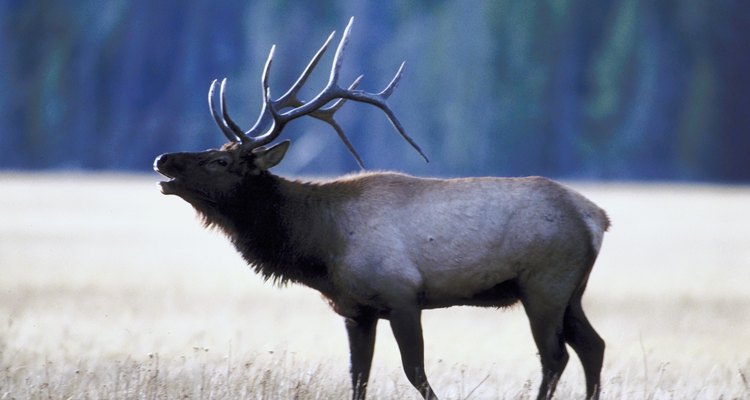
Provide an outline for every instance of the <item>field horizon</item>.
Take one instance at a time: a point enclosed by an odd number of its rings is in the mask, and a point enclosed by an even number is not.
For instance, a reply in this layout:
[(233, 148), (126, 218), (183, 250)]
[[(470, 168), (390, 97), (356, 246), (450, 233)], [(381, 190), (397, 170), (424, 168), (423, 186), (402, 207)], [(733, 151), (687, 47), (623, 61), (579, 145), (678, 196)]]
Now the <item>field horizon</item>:
[[(321, 399), (349, 397), (348, 350), (343, 322), (314, 291), (300, 286), (277, 287), (255, 275), (221, 234), (203, 229), (190, 206), (177, 197), (160, 195), (155, 175), (0, 173), (0, 374), (0, 398), (196, 398)], [(750, 186), (566, 182), (605, 209), (613, 220), (584, 297), (584, 309), (607, 344), (603, 374), (602, 399), (750, 399), (750, 210)], [(523, 309), (517, 306), (501, 310), (464, 307), (425, 311), (423, 319), (428, 377), (441, 399), (534, 399), (540, 376), (539, 363)], [(386, 320), (380, 322), (368, 399), (419, 398), (402, 373), (397, 348)], [(583, 398), (585, 389), (580, 364), (573, 352), (554, 398)]]

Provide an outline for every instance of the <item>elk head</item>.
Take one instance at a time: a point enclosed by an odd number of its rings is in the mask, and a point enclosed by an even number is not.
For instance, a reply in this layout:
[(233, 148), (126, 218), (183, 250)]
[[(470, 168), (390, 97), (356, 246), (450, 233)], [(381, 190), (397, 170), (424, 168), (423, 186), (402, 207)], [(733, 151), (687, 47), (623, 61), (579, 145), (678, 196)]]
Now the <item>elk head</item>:
[(378, 93), (370, 93), (356, 89), (362, 78), (362, 74), (345, 90), (338, 83), (343, 56), (353, 21), (352, 17), (347, 25), (335, 53), (328, 83), (315, 97), (308, 101), (301, 100), (298, 96), (299, 91), (327, 49), (336, 32), (332, 32), (288, 91), (276, 100), (272, 99), (268, 76), (273, 58), (275, 46), (271, 48), (262, 76), (263, 106), (255, 125), (245, 132), (230, 118), (225, 98), (226, 78), (220, 82), (219, 112), (214, 103), (217, 80), (212, 81), (208, 94), (209, 108), (215, 121), (229, 142), (220, 149), (189, 153), (171, 153), (158, 156), (154, 163), (154, 169), (171, 180), (160, 183), (164, 194), (175, 194), (197, 207), (203, 204), (216, 204), (221, 202), (245, 181), (265, 174), (268, 169), (278, 164), (283, 158), (290, 144), (288, 140), (269, 146), (280, 134), (287, 123), (302, 116), (308, 115), (331, 125), (359, 165), (364, 168), (362, 160), (333, 116), (348, 100), (371, 104), (381, 109), (401, 136), (428, 162), (426, 157), (419, 147), (408, 135), (386, 101), (396, 88), (403, 70), (403, 62), (394, 77), (384, 90)]

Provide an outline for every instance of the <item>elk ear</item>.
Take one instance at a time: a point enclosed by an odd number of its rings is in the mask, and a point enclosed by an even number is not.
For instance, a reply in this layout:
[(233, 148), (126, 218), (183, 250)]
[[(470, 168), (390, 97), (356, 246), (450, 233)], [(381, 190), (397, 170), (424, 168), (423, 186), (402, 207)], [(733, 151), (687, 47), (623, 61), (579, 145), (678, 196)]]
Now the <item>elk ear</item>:
[(290, 140), (286, 140), (268, 148), (263, 146), (253, 149), (252, 153), (255, 157), (254, 164), (261, 170), (267, 170), (278, 164), (283, 158), (288, 149), (291, 142)]

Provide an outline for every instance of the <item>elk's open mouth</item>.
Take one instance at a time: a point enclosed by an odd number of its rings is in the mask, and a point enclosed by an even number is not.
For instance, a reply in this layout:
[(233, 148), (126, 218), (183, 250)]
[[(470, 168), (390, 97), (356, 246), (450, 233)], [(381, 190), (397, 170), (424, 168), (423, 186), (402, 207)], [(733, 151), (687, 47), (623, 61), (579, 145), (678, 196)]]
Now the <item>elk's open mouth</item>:
[(157, 158), (154, 163), (153, 167), (154, 171), (169, 179), (164, 181), (159, 182), (159, 185), (163, 194), (176, 194), (179, 184), (179, 178), (169, 172), (165, 166), (160, 162), (160, 158)]
[(155, 168), (156, 172), (160, 173), (160, 174), (169, 179), (167, 180), (161, 181), (158, 183), (161, 188), (161, 192), (164, 194), (176, 194), (178, 186), (179, 186), (179, 182), (178, 178), (171, 176), (166, 173)]

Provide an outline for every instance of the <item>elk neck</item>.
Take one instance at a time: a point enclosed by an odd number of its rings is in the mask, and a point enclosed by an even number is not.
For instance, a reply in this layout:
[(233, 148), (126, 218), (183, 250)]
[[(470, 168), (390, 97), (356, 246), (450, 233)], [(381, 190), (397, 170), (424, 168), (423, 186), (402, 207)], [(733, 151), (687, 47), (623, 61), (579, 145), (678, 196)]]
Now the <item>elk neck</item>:
[(223, 201), (216, 204), (213, 213), (201, 212), (209, 225), (215, 225), (225, 232), (246, 261), (265, 278), (280, 284), (290, 282), (301, 283), (323, 292), (328, 292), (326, 256), (322, 251), (321, 240), (331, 240), (333, 227), (320, 219), (320, 215), (330, 215), (330, 211), (325, 209), (326, 201), (318, 193), (317, 184), (293, 181), (265, 172), (256, 176), (248, 176), (236, 190)]

